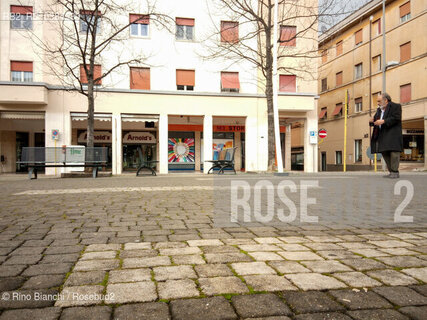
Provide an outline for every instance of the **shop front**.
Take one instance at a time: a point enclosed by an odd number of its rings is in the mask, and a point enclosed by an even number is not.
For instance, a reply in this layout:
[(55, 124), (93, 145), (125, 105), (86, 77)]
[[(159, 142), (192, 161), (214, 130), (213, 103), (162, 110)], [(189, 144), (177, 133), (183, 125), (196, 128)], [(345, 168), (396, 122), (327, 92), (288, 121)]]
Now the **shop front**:
[(123, 170), (131, 171), (136, 170), (143, 161), (152, 161), (157, 160), (157, 145), (156, 134), (155, 132), (139, 131), (133, 131), (129, 132), (123, 132)]
[(403, 152), (401, 152), (401, 161), (418, 162), (424, 162), (425, 153), (424, 146), (424, 140), (425, 138), (423, 129), (403, 129)]
[[(108, 151), (108, 156), (107, 165), (106, 169), (111, 169), (112, 163), (112, 135), (111, 131), (94, 131), (94, 147), (106, 147)], [(77, 130), (77, 134), (78, 136), (77, 140), (77, 144), (81, 146), (87, 146), (87, 131), (85, 130)]]

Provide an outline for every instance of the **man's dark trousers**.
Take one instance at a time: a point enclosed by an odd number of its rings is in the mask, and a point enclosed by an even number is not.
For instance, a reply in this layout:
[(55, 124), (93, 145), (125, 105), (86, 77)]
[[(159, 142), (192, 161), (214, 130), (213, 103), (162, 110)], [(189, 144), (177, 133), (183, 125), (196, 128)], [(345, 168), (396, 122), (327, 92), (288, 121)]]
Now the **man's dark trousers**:
[(398, 169), (399, 167), (400, 156), (400, 152), (398, 151), (386, 151), (381, 153), (387, 165), (388, 169), (390, 173), (399, 173)]

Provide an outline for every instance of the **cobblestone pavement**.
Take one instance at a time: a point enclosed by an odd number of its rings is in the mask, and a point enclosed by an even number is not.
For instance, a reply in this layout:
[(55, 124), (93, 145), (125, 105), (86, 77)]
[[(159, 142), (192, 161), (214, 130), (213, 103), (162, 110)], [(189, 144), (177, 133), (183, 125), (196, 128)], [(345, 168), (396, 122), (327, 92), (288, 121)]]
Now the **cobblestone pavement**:
[[(185, 319), (265, 319), (276, 320), (295, 319), (302, 320), (333, 319), (427, 319), (427, 224), (422, 223), (385, 228), (337, 227), (332, 224), (292, 225), (279, 224), (272, 226), (259, 223), (218, 228), (214, 223), (214, 187), (218, 181), (227, 186), (231, 178), (225, 177), (213, 183), (212, 178), (200, 175), (172, 175), (153, 177), (124, 176), (109, 178), (52, 179), (46, 178), (30, 181), (24, 176), (0, 177), (0, 319)], [(322, 179), (358, 179), (358, 175), (318, 175)], [(420, 173), (413, 181), (416, 189), (425, 186), (426, 175)], [(416, 204), (418, 212), (427, 212), (424, 200)], [(378, 175), (370, 179), (381, 179)]]

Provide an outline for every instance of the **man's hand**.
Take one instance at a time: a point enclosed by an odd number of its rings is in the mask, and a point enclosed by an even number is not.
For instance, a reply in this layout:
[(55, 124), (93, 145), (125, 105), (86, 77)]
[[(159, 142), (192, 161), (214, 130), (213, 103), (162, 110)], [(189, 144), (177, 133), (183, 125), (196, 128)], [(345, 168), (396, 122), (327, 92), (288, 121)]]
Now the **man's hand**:
[(373, 123), (374, 122), (374, 118), (372, 118), (374, 117), (370, 118), (369, 123)]
[(373, 123), (377, 126), (384, 124), (385, 121), (383, 120), (377, 120)]

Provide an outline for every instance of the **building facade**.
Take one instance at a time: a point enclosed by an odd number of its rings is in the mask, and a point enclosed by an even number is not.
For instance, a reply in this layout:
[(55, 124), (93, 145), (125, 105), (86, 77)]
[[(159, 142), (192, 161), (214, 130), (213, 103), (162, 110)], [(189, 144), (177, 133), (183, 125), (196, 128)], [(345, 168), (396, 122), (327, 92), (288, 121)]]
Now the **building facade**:
[[(204, 58), (206, 49), (204, 40), (210, 32), (230, 22), (225, 12), (212, 12), (211, 1), (196, 1), (184, 0), (179, 2), (157, 1), (159, 11), (166, 12), (174, 20), (172, 32), (155, 23), (148, 17), (130, 25), (128, 32), (120, 44), (112, 47), (95, 68), (95, 74), (122, 56), (132, 56), (133, 52), (142, 52), (147, 56), (144, 67), (128, 65), (116, 69), (108, 75), (96, 89), (95, 110), (95, 146), (109, 147), (109, 165), (114, 175), (127, 170), (135, 170), (141, 160), (159, 160), (157, 169), (161, 174), (175, 170), (190, 170), (207, 172), (210, 168), (208, 160), (214, 159), (223, 148), (236, 147), (236, 169), (250, 171), (265, 171), (267, 167), (267, 108), (258, 69), (248, 61), (241, 61), (231, 64), (226, 60)], [(17, 163), (23, 146), (38, 147), (86, 145), (87, 115), (87, 100), (85, 96), (65, 86), (52, 71), (39, 47), (34, 44), (33, 38), (44, 39), (55, 38), (55, 32), (45, 19), (35, 19), (49, 10), (49, 0), (1, 0), (0, 15), (13, 18), (0, 20), (0, 133), (1, 173), (24, 171)], [(317, 81), (305, 79), (294, 74), (290, 85), (283, 86), (278, 98), (285, 169), (291, 170), (291, 125), (296, 121), (304, 124), (304, 170), (310, 172), (316, 171), (317, 148), (309, 144), (309, 131), (317, 131)], [(144, 5), (134, 1), (136, 7), (116, 18), (129, 21), (147, 13)], [(309, 40), (296, 38), (294, 48), (317, 46), (316, 35)], [(238, 38), (251, 30), (242, 21), (232, 21), (236, 28)], [(61, 174), (65, 169), (46, 168), (46, 174)], [(59, 139), (52, 139), (52, 130), (59, 130)], [(218, 34), (214, 41), (225, 41)], [(257, 49), (256, 40), (248, 44)], [(317, 60), (313, 67), (313, 73), (317, 73)], [(101, 25), (99, 33), (106, 32)]]
[[(427, 23), (427, 0), (400, 0), (386, 1), (385, 20), (385, 29), (383, 24), (382, 1), (376, 0), (370, 2), (326, 32), (319, 37), (320, 62), (318, 87), (320, 94), (318, 109), (319, 127), (327, 130), (327, 138), (319, 143), (319, 167), (323, 170), (342, 170), (345, 156), (348, 170), (365, 170), (370, 168), (372, 161), (369, 156), (370, 137), (369, 118), (376, 112), (377, 106), (376, 97), (382, 90), (383, 69), (385, 66), (386, 89), (393, 101), (402, 104), (403, 138), (404, 150), (401, 154), (401, 161), (427, 166), (425, 154), (425, 139), (427, 107), (427, 93), (426, 89), (427, 71), (427, 34), (423, 31)], [(346, 91), (349, 95), (347, 127), (346, 155), (344, 153), (344, 111)], [(386, 57), (383, 51), (383, 32), (386, 36)]]

